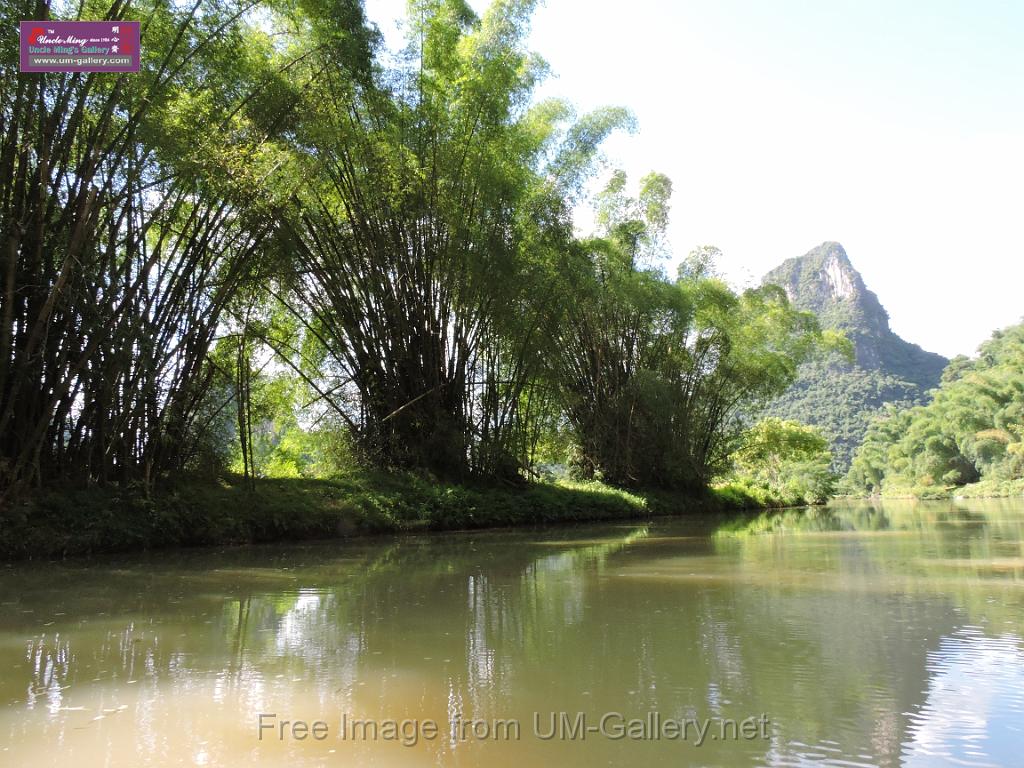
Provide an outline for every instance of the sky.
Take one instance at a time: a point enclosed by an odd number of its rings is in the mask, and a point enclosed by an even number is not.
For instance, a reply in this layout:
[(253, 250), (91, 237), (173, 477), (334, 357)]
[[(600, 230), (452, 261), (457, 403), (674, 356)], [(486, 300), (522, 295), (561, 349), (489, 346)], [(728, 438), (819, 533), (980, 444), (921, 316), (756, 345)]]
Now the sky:
[[(669, 239), (677, 260), (699, 245), (715, 245), (723, 251), (722, 269), (735, 284), (751, 284), (784, 259), (801, 255), (826, 240), (838, 241), (889, 312), (893, 330), (910, 341), (947, 356), (970, 353), (995, 330), (1024, 319), (1024, 25), (1024, 2), (1015, 0), (641, 0), (549, 0), (534, 15), (529, 47), (548, 61), (553, 75), (537, 90), (537, 98), (566, 97), (581, 113), (606, 104), (630, 108), (640, 123), (637, 133), (610, 138), (604, 150), (610, 162), (637, 180), (652, 169), (667, 174), (675, 184)], [(401, 41), (394, 21), (404, 13), (405, 0), (367, 0), (367, 13), (391, 42)], [(487, 0), (470, 0), (479, 13)]]

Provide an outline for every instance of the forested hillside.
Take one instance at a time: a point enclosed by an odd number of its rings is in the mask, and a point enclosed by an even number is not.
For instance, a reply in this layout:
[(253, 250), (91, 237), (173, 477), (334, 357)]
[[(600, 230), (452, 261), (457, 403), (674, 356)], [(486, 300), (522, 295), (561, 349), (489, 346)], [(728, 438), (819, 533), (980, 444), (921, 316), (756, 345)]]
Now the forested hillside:
[(1024, 325), (1017, 325), (996, 333), (980, 348), (978, 356), (971, 360), (960, 356), (949, 363), (932, 403), (907, 410), (893, 410), (871, 427), (852, 464), (849, 479), (856, 489), (871, 492), (899, 493), (903, 492), (926, 493), (982, 481), (992, 493), (1024, 478)]
[(903, 340), (890, 330), (888, 315), (875, 294), (869, 290), (840, 244), (828, 241), (799, 258), (790, 259), (764, 276), (763, 283), (781, 285), (796, 308), (814, 312), (824, 328), (843, 332), (853, 344), (855, 361), (848, 361), (837, 356), (804, 364), (794, 385), (768, 408), (770, 414), (820, 427), (831, 442), (836, 468), (843, 472), (847, 469), (870, 424), (886, 403), (905, 408), (927, 400), (927, 391), (938, 385), (946, 359)]

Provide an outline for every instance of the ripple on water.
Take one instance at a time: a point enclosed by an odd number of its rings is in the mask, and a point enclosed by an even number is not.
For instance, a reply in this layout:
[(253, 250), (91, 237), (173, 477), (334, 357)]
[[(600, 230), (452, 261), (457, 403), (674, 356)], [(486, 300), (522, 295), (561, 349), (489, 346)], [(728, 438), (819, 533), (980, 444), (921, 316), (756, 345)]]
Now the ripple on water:
[(966, 766), (1004, 766), (1021, 765), (1024, 748), (1024, 643), (1019, 636), (1011, 634), (988, 636), (980, 627), (968, 626), (941, 640), (938, 648), (928, 656), (929, 683), (925, 701), (919, 710), (909, 713), (908, 737), (902, 749), (902, 764), (911, 768), (949, 765)]

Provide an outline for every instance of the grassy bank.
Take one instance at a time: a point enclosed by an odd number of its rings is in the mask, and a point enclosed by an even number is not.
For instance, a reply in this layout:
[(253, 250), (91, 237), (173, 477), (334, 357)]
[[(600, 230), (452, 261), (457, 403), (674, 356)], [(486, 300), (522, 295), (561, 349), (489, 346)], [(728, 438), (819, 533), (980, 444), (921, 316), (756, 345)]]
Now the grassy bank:
[(782, 505), (783, 500), (764, 499), (739, 486), (716, 487), (700, 498), (669, 492), (630, 492), (595, 483), (536, 483), (520, 487), (471, 487), (437, 483), (413, 475), (366, 472), (332, 480), (262, 479), (252, 492), (238, 478), (184, 482), (146, 498), (138, 489), (109, 487), (48, 489), (0, 514), (0, 559), (35, 557), (49, 558), (88, 553), (137, 550), (168, 547), (334, 538), (376, 533), (523, 526), (568, 522), (626, 519)]

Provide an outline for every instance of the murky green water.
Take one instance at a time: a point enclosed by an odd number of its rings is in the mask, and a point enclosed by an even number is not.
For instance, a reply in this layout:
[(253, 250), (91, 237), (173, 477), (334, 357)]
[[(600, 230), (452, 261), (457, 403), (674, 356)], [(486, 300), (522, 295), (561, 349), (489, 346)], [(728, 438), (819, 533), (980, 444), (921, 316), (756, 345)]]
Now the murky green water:
[[(692, 521), (304, 546), (176, 553), (55, 565), (21, 565), (0, 569), (0, 764), (14, 766), (325, 765), (580, 766), (603, 765), (914, 765), (1024, 765), (1024, 501), (839, 506), (730, 524)], [(282, 720), (326, 723), (300, 740)]]

